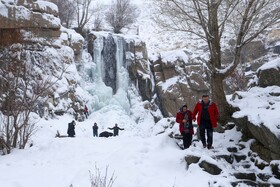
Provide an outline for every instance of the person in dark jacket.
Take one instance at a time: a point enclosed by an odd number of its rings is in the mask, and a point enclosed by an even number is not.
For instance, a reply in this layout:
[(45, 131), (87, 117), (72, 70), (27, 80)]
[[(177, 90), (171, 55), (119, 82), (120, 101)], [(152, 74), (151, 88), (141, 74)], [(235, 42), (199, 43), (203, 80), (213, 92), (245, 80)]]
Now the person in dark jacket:
[(180, 132), (183, 137), (183, 141), (184, 149), (188, 149), (192, 142), (192, 137), (194, 133), (193, 129), (192, 120), (192, 113), (189, 109), (188, 111), (187, 105), (183, 105), (180, 110), (176, 115), (176, 122), (179, 123), (179, 128)]
[(111, 128), (109, 128), (107, 129), (113, 130), (114, 136), (118, 136), (119, 130), (125, 130), (122, 128), (118, 127), (118, 126), (116, 123), (115, 126)]
[(98, 137), (98, 127), (96, 121), (92, 127), (93, 131), (93, 137), (96, 137), (94, 136)]
[(68, 128), (67, 133), (69, 137), (74, 137), (75, 135), (75, 126), (76, 124), (74, 120), (68, 124)]
[(100, 137), (104, 137), (109, 138), (107, 137), (113, 136), (113, 133), (106, 131), (104, 131), (100, 133), (99, 136)]
[[(202, 98), (202, 100), (197, 103), (194, 109), (192, 118), (194, 122), (196, 119), (196, 115), (198, 115), (197, 118), (197, 123), (200, 129), (200, 137), (204, 148), (207, 146), (208, 149), (212, 149), (213, 139), (213, 128), (217, 127), (217, 123), (219, 115), (219, 113), (217, 105), (209, 99), (209, 95), (203, 95)], [(207, 132), (207, 143), (206, 145), (205, 133), (205, 129)]]

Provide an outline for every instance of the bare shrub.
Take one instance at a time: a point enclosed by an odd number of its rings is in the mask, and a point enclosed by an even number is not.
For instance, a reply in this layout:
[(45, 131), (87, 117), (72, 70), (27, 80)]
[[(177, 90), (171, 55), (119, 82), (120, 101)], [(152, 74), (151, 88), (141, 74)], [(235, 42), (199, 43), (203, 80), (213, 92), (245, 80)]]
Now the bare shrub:
[(97, 31), (101, 31), (102, 29), (103, 20), (101, 15), (100, 14), (96, 14), (95, 18), (94, 19), (94, 25), (93, 30)]
[(91, 2), (92, 4), (93, 0), (73, 0), (75, 5), (76, 17), (77, 23), (77, 27), (76, 31), (81, 34), (83, 33), (84, 28), (86, 25), (90, 20), (93, 15), (94, 12), (92, 8), (91, 7)]
[(35, 114), (35, 109), (38, 103), (44, 100), (52, 86), (59, 80), (64, 72), (55, 80), (52, 75), (44, 77), (39, 73), (42, 71), (48, 71), (43, 69), (48, 67), (46, 66), (38, 71), (39, 68), (33, 64), (36, 60), (35, 59), (37, 54), (33, 54), (28, 50), (23, 49), (23, 46), (19, 44), (15, 44), (8, 48), (4, 48), (0, 49), (0, 102), (0, 148), (3, 154), (9, 154), (13, 148), (24, 149), (33, 134), (36, 130), (35, 126), (36, 122), (34, 118)]
[(113, 172), (112, 176), (108, 176), (108, 167), (106, 167), (106, 170), (104, 175), (101, 174), (100, 169), (95, 166), (95, 172), (93, 175), (89, 170), (90, 176), (91, 187), (112, 187), (114, 182), (116, 178), (115, 179), (114, 174)]
[(134, 23), (139, 15), (140, 13), (137, 7), (136, 6), (131, 4), (130, 1), (131, 0), (116, 0), (112, 1), (112, 4), (107, 13), (105, 18), (106, 20), (113, 29), (114, 33), (120, 33), (122, 29)]

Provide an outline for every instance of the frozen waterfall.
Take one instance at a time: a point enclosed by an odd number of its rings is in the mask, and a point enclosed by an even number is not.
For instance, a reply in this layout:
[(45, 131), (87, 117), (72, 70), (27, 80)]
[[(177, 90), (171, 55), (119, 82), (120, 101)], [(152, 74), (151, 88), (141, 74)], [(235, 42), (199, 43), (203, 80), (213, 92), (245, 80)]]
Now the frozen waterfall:
[(91, 71), (89, 71), (88, 76), (94, 81), (89, 91), (93, 96), (94, 109), (97, 110), (108, 105), (116, 105), (122, 107), (128, 114), (130, 110), (130, 105), (128, 97), (129, 78), (128, 72), (126, 68), (126, 57), (125, 40), (121, 37), (116, 35), (108, 34), (96, 34), (95, 36), (96, 38), (93, 43), (93, 64)]

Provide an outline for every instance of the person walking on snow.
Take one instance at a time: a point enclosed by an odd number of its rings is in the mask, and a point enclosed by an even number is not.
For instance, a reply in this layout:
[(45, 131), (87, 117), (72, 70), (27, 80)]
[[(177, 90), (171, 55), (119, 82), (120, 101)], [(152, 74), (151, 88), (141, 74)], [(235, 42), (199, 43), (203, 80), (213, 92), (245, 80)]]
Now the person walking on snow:
[(88, 117), (88, 109), (86, 105), (85, 105), (84, 109), (84, 113), (86, 117), (87, 120)]
[(114, 136), (118, 136), (119, 130), (125, 130), (122, 128), (118, 127), (117, 122), (114, 127), (110, 128), (107, 129), (113, 130)]
[(193, 129), (192, 120), (192, 113), (189, 109), (188, 111), (187, 105), (183, 105), (180, 110), (176, 115), (176, 122), (179, 123), (179, 128), (180, 132), (183, 137), (183, 143), (184, 149), (188, 149), (192, 142), (192, 137), (194, 133)]
[[(217, 105), (209, 99), (209, 95), (202, 95), (202, 100), (198, 102), (195, 106), (192, 116), (194, 122), (197, 118), (197, 123), (199, 127), (200, 131), (200, 137), (204, 148), (207, 146), (208, 149), (212, 149), (213, 141), (213, 128), (217, 127), (217, 123), (219, 115), (219, 113)], [(207, 143), (206, 145), (205, 133), (205, 129), (207, 132)], [(196, 119), (196, 115), (198, 115), (197, 117)]]
[(93, 137), (96, 137), (94, 136), (98, 137), (98, 127), (96, 121), (92, 127), (93, 131)]

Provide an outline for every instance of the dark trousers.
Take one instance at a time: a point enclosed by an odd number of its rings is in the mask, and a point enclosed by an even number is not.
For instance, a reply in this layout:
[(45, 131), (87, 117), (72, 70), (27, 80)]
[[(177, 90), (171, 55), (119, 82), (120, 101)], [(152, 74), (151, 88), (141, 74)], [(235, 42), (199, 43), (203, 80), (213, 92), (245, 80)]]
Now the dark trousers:
[(96, 137), (94, 136), (98, 137), (98, 133), (94, 131), (93, 133), (93, 137)]
[(188, 133), (184, 133), (186, 132), (182, 133), (183, 139), (183, 141), (184, 149), (190, 148), (188, 147), (191, 145), (192, 141), (192, 134)]
[(204, 145), (206, 145), (205, 133), (205, 129), (207, 133), (207, 144), (211, 146), (212, 146), (213, 142), (213, 129), (211, 123), (211, 121), (209, 121), (201, 120), (200, 127), (200, 137), (203, 144)]
[(88, 112), (84, 111), (84, 114), (87, 120), (88, 117)]

